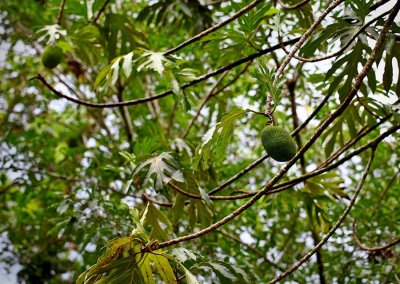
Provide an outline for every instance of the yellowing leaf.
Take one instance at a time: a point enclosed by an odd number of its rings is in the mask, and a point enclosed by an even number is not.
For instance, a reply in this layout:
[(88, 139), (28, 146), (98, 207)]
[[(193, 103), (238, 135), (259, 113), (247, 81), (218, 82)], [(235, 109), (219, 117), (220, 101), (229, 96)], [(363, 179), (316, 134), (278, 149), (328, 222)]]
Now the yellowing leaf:
[[(152, 261), (156, 270), (161, 277), (164, 281), (166, 283), (170, 284), (177, 283), (174, 273), (166, 257), (162, 255), (158, 255), (149, 253), (148, 257), (150, 261)], [(154, 252), (156, 253), (160, 253), (161, 251), (159, 250)]]

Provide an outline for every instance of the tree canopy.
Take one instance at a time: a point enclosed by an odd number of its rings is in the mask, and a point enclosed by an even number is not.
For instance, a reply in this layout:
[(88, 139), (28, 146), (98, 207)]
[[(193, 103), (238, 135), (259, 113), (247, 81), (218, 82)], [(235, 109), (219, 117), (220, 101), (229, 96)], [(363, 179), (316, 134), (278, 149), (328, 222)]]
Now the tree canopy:
[(399, 143), (400, 49), (399, 1), (377, 0), (279, 0), (275, 1), (173, 0), (38, 0), (26, 1), (0, 0), (1, 53), (0, 58), (0, 262), (5, 280), (26, 283), (395, 283), (400, 281), (399, 251), (400, 233), (400, 147)]

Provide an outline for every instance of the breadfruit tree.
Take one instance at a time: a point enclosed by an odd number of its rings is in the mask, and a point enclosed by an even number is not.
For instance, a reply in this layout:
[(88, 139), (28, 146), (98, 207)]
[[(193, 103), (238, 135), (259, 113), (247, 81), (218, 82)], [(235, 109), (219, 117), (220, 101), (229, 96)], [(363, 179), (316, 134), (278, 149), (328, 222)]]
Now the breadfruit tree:
[(173, 0), (47, 0), (21, 1), (0, 1), (1, 64), (0, 133), (0, 243), (1, 283), (362, 283), (394, 283), (400, 279), (400, 217), (399, 213), (400, 185), (399, 107), (400, 89), (400, 50), (399, 1), (377, 0), (279, 0), (275, 1)]

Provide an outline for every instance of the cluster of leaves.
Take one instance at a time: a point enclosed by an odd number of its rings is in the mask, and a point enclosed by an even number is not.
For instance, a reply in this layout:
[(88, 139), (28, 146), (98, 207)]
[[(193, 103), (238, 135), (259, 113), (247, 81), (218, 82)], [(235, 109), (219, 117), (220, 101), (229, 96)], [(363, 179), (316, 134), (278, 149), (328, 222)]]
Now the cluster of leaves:
[[(138, 210), (132, 210), (132, 219), (136, 226), (132, 232), (131, 236), (111, 240), (106, 244), (104, 254), (98, 259), (96, 264), (91, 267), (78, 277), (77, 282), (81, 284), (86, 283), (157, 283), (157, 278), (167, 283), (177, 283), (184, 276), (188, 284), (199, 284), (198, 280), (191, 272), (191, 270), (198, 272), (205, 270), (214, 272), (222, 283), (234, 283), (238, 281), (249, 283), (249, 279), (245, 271), (238, 267), (221, 261), (210, 261), (198, 254), (183, 248), (174, 249), (167, 253), (160, 250), (151, 250), (152, 245), (156, 242), (150, 240), (156, 235), (147, 234), (144, 226), (151, 221), (153, 230), (157, 228), (154, 224), (154, 215), (150, 212), (156, 209), (149, 202), (140, 220)], [(163, 218), (169, 222), (168, 218)]]

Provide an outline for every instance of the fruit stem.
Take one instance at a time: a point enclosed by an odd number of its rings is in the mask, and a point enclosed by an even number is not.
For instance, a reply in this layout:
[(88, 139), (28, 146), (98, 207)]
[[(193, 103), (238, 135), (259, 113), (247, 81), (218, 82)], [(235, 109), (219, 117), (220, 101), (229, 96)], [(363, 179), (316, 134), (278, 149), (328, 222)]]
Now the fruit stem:
[(266, 124), (267, 126), (273, 124), (274, 122), (273, 115), (272, 117), (271, 109), (272, 97), (270, 93), (267, 94), (266, 107), (265, 114), (264, 114), (269, 120)]

